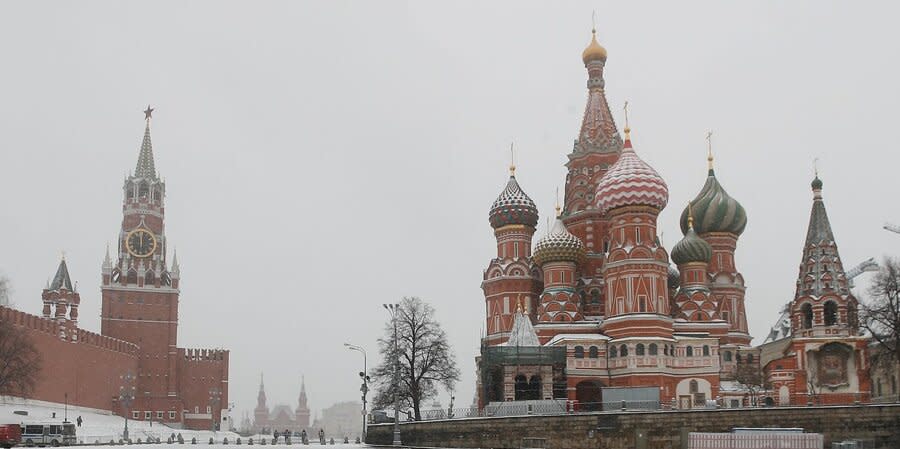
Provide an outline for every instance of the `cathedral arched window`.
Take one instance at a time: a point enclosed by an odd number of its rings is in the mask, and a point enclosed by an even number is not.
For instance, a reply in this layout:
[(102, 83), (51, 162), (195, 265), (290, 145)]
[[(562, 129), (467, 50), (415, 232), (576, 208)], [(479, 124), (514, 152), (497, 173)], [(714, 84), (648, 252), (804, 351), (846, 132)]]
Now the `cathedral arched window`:
[(723, 360), (726, 362), (731, 362), (732, 360), (732, 355), (731, 351), (725, 351), (723, 355)]
[(526, 376), (521, 374), (515, 377), (514, 384), (515, 400), (525, 400), (527, 396), (528, 392), (528, 382)]
[(669, 354), (669, 347), (668, 345), (664, 345), (664, 355), (668, 356)]
[(655, 343), (651, 343), (649, 346), (649, 355), (654, 356), (658, 355), (658, 347)]
[(826, 301), (824, 307), (824, 322), (826, 326), (829, 326), (837, 324), (837, 314), (838, 316), (837, 306), (836, 302), (832, 301)]
[(576, 346), (574, 349), (574, 357), (577, 358), (584, 358), (584, 348), (581, 346)]
[(645, 348), (644, 344), (640, 343), (639, 342), (636, 346), (636, 355), (641, 356), (645, 355)]
[(611, 358), (616, 358), (617, 356), (617, 349), (615, 346), (611, 346), (609, 352), (610, 359)]
[(693, 347), (691, 346), (687, 346), (686, 349), (686, 356), (691, 357), (694, 355), (693, 352)]
[(703, 355), (704, 356), (710, 356), (710, 348), (708, 345), (704, 345), (702, 349)]
[(752, 364), (754, 361), (754, 356), (752, 354), (748, 354), (747, 359), (747, 364)]
[(623, 345), (620, 345), (620, 355), (624, 357), (628, 355), (628, 349), (626, 345), (625, 344), (621, 344)]
[(689, 391), (691, 394), (698, 393), (699, 391), (699, 386), (697, 381), (695, 380), (691, 380), (689, 384)]
[(593, 358), (594, 359), (598, 358), (598, 348), (595, 346), (590, 346), (588, 353), (589, 358)]
[(809, 329), (812, 327), (813, 319), (813, 315), (812, 304), (806, 303), (801, 307), (802, 319), (802, 324), (804, 329)]

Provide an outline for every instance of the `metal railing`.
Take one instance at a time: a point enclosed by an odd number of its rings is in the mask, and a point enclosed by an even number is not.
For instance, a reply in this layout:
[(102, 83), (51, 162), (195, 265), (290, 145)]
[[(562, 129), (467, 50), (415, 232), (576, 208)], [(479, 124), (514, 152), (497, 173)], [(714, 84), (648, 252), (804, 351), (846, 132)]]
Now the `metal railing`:
[[(748, 397), (741, 398), (735, 405), (727, 397), (708, 401), (702, 405), (693, 405), (689, 407), (678, 407), (678, 403), (654, 400), (636, 400), (593, 402), (584, 402), (564, 400), (542, 401), (512, 401), (500, 403), (493, 403), (481, 409), (475, 407), (440, 410), (423, 410), (420, 415), (423, 421), (486, 417), (575, 414), (604, 412), (608, 413), (644, 411), (664, 411), (741, 408), (794, 407), (864, 406), (900, 402), (900, 396), (896, 395), (876, 397), (872, 397), (867, 393), (839, 393), (793, 394), (784, 399), (770, 393), (760, 395), (754, 400)], [(412, 412), (401, 411), (402, 422), (414, 421)]]

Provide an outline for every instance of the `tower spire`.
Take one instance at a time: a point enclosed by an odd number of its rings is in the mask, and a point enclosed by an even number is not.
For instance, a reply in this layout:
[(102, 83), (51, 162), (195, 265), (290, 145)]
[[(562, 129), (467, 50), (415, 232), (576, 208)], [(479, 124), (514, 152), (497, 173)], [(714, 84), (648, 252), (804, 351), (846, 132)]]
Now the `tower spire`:
[(148, 105), (147, 109), (144, 111), (145, 115), (145, 131), (135, 171), (133, 176), (156, 180), (157, 177), (153, 155), (150, 133), (150, 124), (152, 113), (155, 110)]
[(713, 158), (711, 140), (713, 133), (710, 129), (706, 135), (707, 144), (708, 150), (707, 158), (708, 164), (708, 169), (709, 175), (714, 175), (713, 162)]
[(73, 285), (68, 271), (64, 253), (63, 253), (56, 273), (53, 279), (50, 283), (49, 290), (54, 291), (64, 288), (70, 291), (74, 291)]

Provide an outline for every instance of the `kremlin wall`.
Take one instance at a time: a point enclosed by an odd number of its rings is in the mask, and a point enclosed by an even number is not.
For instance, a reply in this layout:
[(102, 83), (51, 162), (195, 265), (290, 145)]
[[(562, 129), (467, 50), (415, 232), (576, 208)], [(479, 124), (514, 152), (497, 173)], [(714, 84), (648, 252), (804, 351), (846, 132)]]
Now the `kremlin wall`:
[[(167, 243), (164, 226), (165, 183), (158, 176), (155, 168), (150, 133), (151, 108), (145, 111), (146, 126), (136, 168), (123, 184), (123, 218), (114, 259), (108, 249), (100, 273), (102, 298), (101, 333), (97, 334), (78, 327), (80, 297), (71, 280), (65, 259), (60, 261), (53, 279), (42, 292), (43, 312), (39, 317), (0, 305), (0, 318), (26, 331), (40, 352), (43, 364), (32, 399), (107, 410), (134, 420), (150, 420), (188, 429), (220, 428), (227, 420), (229, 351), (218, 349), (186, 349), (177, 347), (178, 310), (180, 270), (175, 253), (171, 264), (167, 263)], [(121, 400), (122, 392), (132, 392), (133, 402), (129, 404)]]

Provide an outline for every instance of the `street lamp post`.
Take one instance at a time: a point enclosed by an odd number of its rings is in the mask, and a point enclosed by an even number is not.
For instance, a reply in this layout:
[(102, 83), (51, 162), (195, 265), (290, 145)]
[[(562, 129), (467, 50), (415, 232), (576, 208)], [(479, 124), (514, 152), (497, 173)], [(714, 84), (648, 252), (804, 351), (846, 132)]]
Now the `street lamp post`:
[(215, 412), (221, 400), (222, 393), (219, 389), (215, 387), (209, 390), (209, 394), (211, 422), (211, 431), (215, 432), (216, 430), (217, 420), (215, 416)]
[(400, 304), (383, 304), (383, 307), (390, 313), (394, 329), (393, 339), (394, 351), (393, 396), (394, 394), (394, 421), (393, 440), (392, 444), (395, 446), (400, 446), (401, 442), (399, 424), (399, 361), (398, 336), (397, 315), (400, 311)]
[(130, 407), (134, 399), (135, 387), (132, 385), (135, 378), (130, 371), (120, 377), (123, 383), (120, 389), (119, 401), (124, 410), (125, 420), (123, 435), (123, 440), (127, 441), (129, 440), (128, 419), (128, 415), (130, 411)]
[(362, 441), (365, 442), (367, 426), (367, 397), (369, 376), (366, 375), (367, 369), (367, 358), (366, 351), (361, 347), (344, 342), (344, 346), (351, 350), (357, 351), (362, 353), (364, 360), (364, 370), (359, 373), (362, 383), (360, 390), (362, 394)]

